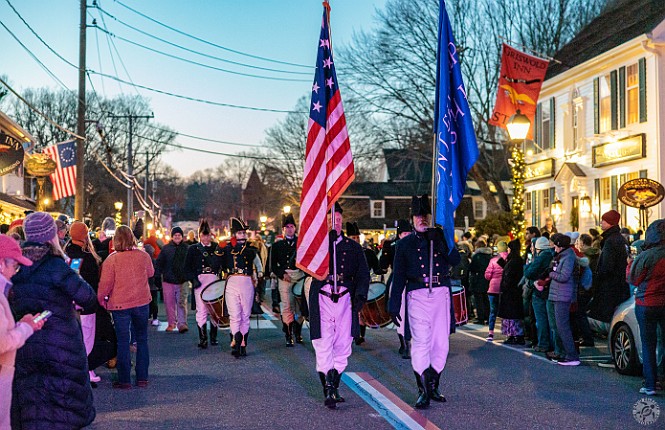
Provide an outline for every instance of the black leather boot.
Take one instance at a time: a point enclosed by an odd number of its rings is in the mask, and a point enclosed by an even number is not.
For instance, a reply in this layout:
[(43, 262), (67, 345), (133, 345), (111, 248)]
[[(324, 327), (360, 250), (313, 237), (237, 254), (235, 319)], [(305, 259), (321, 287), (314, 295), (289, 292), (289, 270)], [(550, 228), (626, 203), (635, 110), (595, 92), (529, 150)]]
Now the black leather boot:
[(333, 369), (334, 385), (334, 391), (333, 396), (338, 404), (339, 403), (345, 402), (345, 399), (340, 395), (338, 391), (341, 379), (341, 373), (340, 373), (335, 369)]
[(283, 331), (285, 334), (286, 343), (286, 347), (292, 347), (294, 346), (294, 342), (292, 334), (292, 331), (293, 323), (287, 324), (283, 322)]
[(242, 336), (242, 342), (240, 348), (240, 356), (244, 357), (247, 356), (247, 352), (246, 350), (248, 338), (248, 333), (247, 333), (243, 335)]
[(295, 321), (294, 320), (293, 327), (293, 333), (295, 340), (296, 343), (301, 344), (303, 343), (302, 330), (302, 326), (299, 322)]
[(326, 375), (322, 372), (318, 372), (318, 373), (322, 386), (324, 398), (326, 395)]
[(218, 329), (216, 325), (212, 324), (211, 323), (210, 332), (210, 345), (212, 346), (216, 346), (219, 344), (217, 340)]
[(428, 408), (430, 404), (430, 400), (427, 391), (426, 387), (428, 386), (428, 374), (427, 370), (420, 374), (414, 371), (414, 374), (416, 378), (418, 389), (418, 398), (414, 406), (418, 409), (424, 409)]
[(402, 354), (402, 358), (405, 359), (409, 359), (411, 358), (410, 351), (410, 341), (405, 339), (404, 342), (404, 350)]
[(198, 348), (206, 349), (208, 345), (207, 333), (207, 329), (206, 326), (201, 327), (199, 326), (198, 325), (199, 341)]
[(429, 372), (428, 384), (427, 389), (428, 387), (428, 395), (430, 399), (439, 402), (446, 402), (445, 397), (438, 391), (441, 373), (436, 371), (431, 367), (425, 372)]
[(325, 380), (325, 387), (324, 392), (325, 396), (324, 405), (331, 409), (336, 409), (337, 400), (335, 399), (334, 394), (335, 393), (334, 382), (335, 378), (334, 373), (337, 373), (335, 369), (331, 369), (326, 373)]
[(399, 339), (400, 343), (400, 347), (398, 353), (401, 355), (403, 355), (406, 347), (405, 344), (405, 340), (403, 336), (404, 335), (398, 334)]
[(365, 341), (366, 326), (362, 325), (360, 325), (360, 334), (359, 336), (355, 338), (355, 344), (358, 345), (362, 345)]
[(242, 341), (242, 333), (238, 332), (233, 334), (233, 344), (231, 353), (234, 357), (239, 358), (240, 354), (240, 350)]

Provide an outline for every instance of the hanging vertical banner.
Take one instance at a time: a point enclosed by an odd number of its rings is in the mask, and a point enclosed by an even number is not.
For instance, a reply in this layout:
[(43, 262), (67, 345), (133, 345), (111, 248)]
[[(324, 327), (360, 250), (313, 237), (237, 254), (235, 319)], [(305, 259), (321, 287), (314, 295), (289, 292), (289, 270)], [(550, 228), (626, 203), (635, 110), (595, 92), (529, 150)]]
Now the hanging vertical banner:
[(502, 51), (502, 59), (496, 101), (494, 111), (488, 123), (505, 129), (509, 120), (518, 110), (529, 118), (532, 125), (527, 136), (532, 140), (535, 120), (536, 106), (543, 81), (550, 61), (527, 54), (503, 44)]

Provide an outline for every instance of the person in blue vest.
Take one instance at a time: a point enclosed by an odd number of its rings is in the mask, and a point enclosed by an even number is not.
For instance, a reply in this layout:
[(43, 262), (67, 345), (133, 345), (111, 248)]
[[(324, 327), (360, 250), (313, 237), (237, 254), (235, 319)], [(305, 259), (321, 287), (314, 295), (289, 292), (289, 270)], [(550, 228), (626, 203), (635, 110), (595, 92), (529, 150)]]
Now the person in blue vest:
[[(461, 257), (456, 248), (449, 250), (441, 228), (431, 227), (431, 216), (430, 201), (427, 195), (412, 197), (412, 217), (414, 233), (397, 242), (394, 263), (393, 283), (390, 300), (390, 313), (395, 325), (405, 324), (405, 340), (411, 339), (411, 361), (418, 387), (418, 398), (415, 405), (419, 410), (429, 407), (430, 401), (445, 402), (445, 398), (438, 390), (441, 375), (446, 363), (449, 347), (449, 335), (455, 331), (455, 322), (451, 288), (450, 269), (460, 263)], [(405, 291), (406, 310), (404, 320), (399, 316), (403, 291)], [(430, 246), (433, 246), (433, 266), (430, 275)]]
[[(335, 202), (334, 220), (329, 214), (330, 238), (329, 259), (330, 274), (323, 280), (313, 279), (309, 294), (310, 333), (316, 356), (316, 365), (325, 397), (325, 405), (331, 409), (335, 409), (337, 403), (344, 402), (338, 391), (341, 375), (348, 363), (348, 358), (351, 354), (353, 338), (360, 335), (358, 313), (362, 308), (367, 298), (370, 278), (369, 271), (362, 247), (357, 243), (344, 235), (342, 229), (342, 208)], [(336, 284), (337, 291), (333, 291)]]

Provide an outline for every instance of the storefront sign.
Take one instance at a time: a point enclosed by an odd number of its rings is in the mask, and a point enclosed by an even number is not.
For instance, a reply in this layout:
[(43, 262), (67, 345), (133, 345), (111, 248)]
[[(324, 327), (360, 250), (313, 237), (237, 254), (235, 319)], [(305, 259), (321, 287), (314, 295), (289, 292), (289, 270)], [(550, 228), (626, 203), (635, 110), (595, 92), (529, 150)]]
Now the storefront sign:
[(22, 143), (13, 137), (0, 130), (0, 176), (10, 173), (16, 169), (23, 161), (24, 155), (24, 151)]
[(627, 182), (622, 185), (618, 192), (618, 199), (624, 204), (633, 207), (644, 209), (655, 205), (661, 202), (665, 196), (665, 190), (662, 184), (653, 180), (645, 178), (639, 178)]
[(606, 143), (592, 147), (593, 163), (593, 167), (598, 167), (638, 159), (646, 157), (646, 143), (645, 134), (640, 134), (612, 142)]
[(525, 182), (532, 181), (553, 177), (555, 172), (555, 159), (553, 158), (543, 160), (532, 163), (526, 165), (525, 172)]
[(48, 176), (56, 170), (57, 166), (56, 162), (52, 159), (47, 154), (41, 153), (34, 153), (30, 157), (26, 163), (25, 167), (27, 172), (31, 175), (37, 177), (43, 177)]

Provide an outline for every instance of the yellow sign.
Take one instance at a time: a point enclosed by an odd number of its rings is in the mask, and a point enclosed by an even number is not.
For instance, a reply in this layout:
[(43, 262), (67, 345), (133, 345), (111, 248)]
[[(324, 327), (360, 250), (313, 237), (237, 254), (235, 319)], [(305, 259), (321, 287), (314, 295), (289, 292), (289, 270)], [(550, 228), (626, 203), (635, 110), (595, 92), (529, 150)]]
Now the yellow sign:
[(622, 139), (615, 142), (610, 142), (595, 146), (592, 149), (593, 162), (592, 163), (593, 167), (598, 167), (638, 159), (646, 157), (646, 141), (645, 134), (640, 134)]
[(532, 181), (541, 179), (550, 178), (554, 176), (555, 168), (555, 160), (556, 159), (552, 158), (547, 159), (527, 164), (525, 170), (525, 182)]
[(622, 185), (618, 192), (618, 199), (623, 203), (629, 206), (642, 209), (651, 207), (661, 202), (665, 196), (665, 189), (661, 184), (653, 180), (645, 178), (639, 178), (627, 182)]

